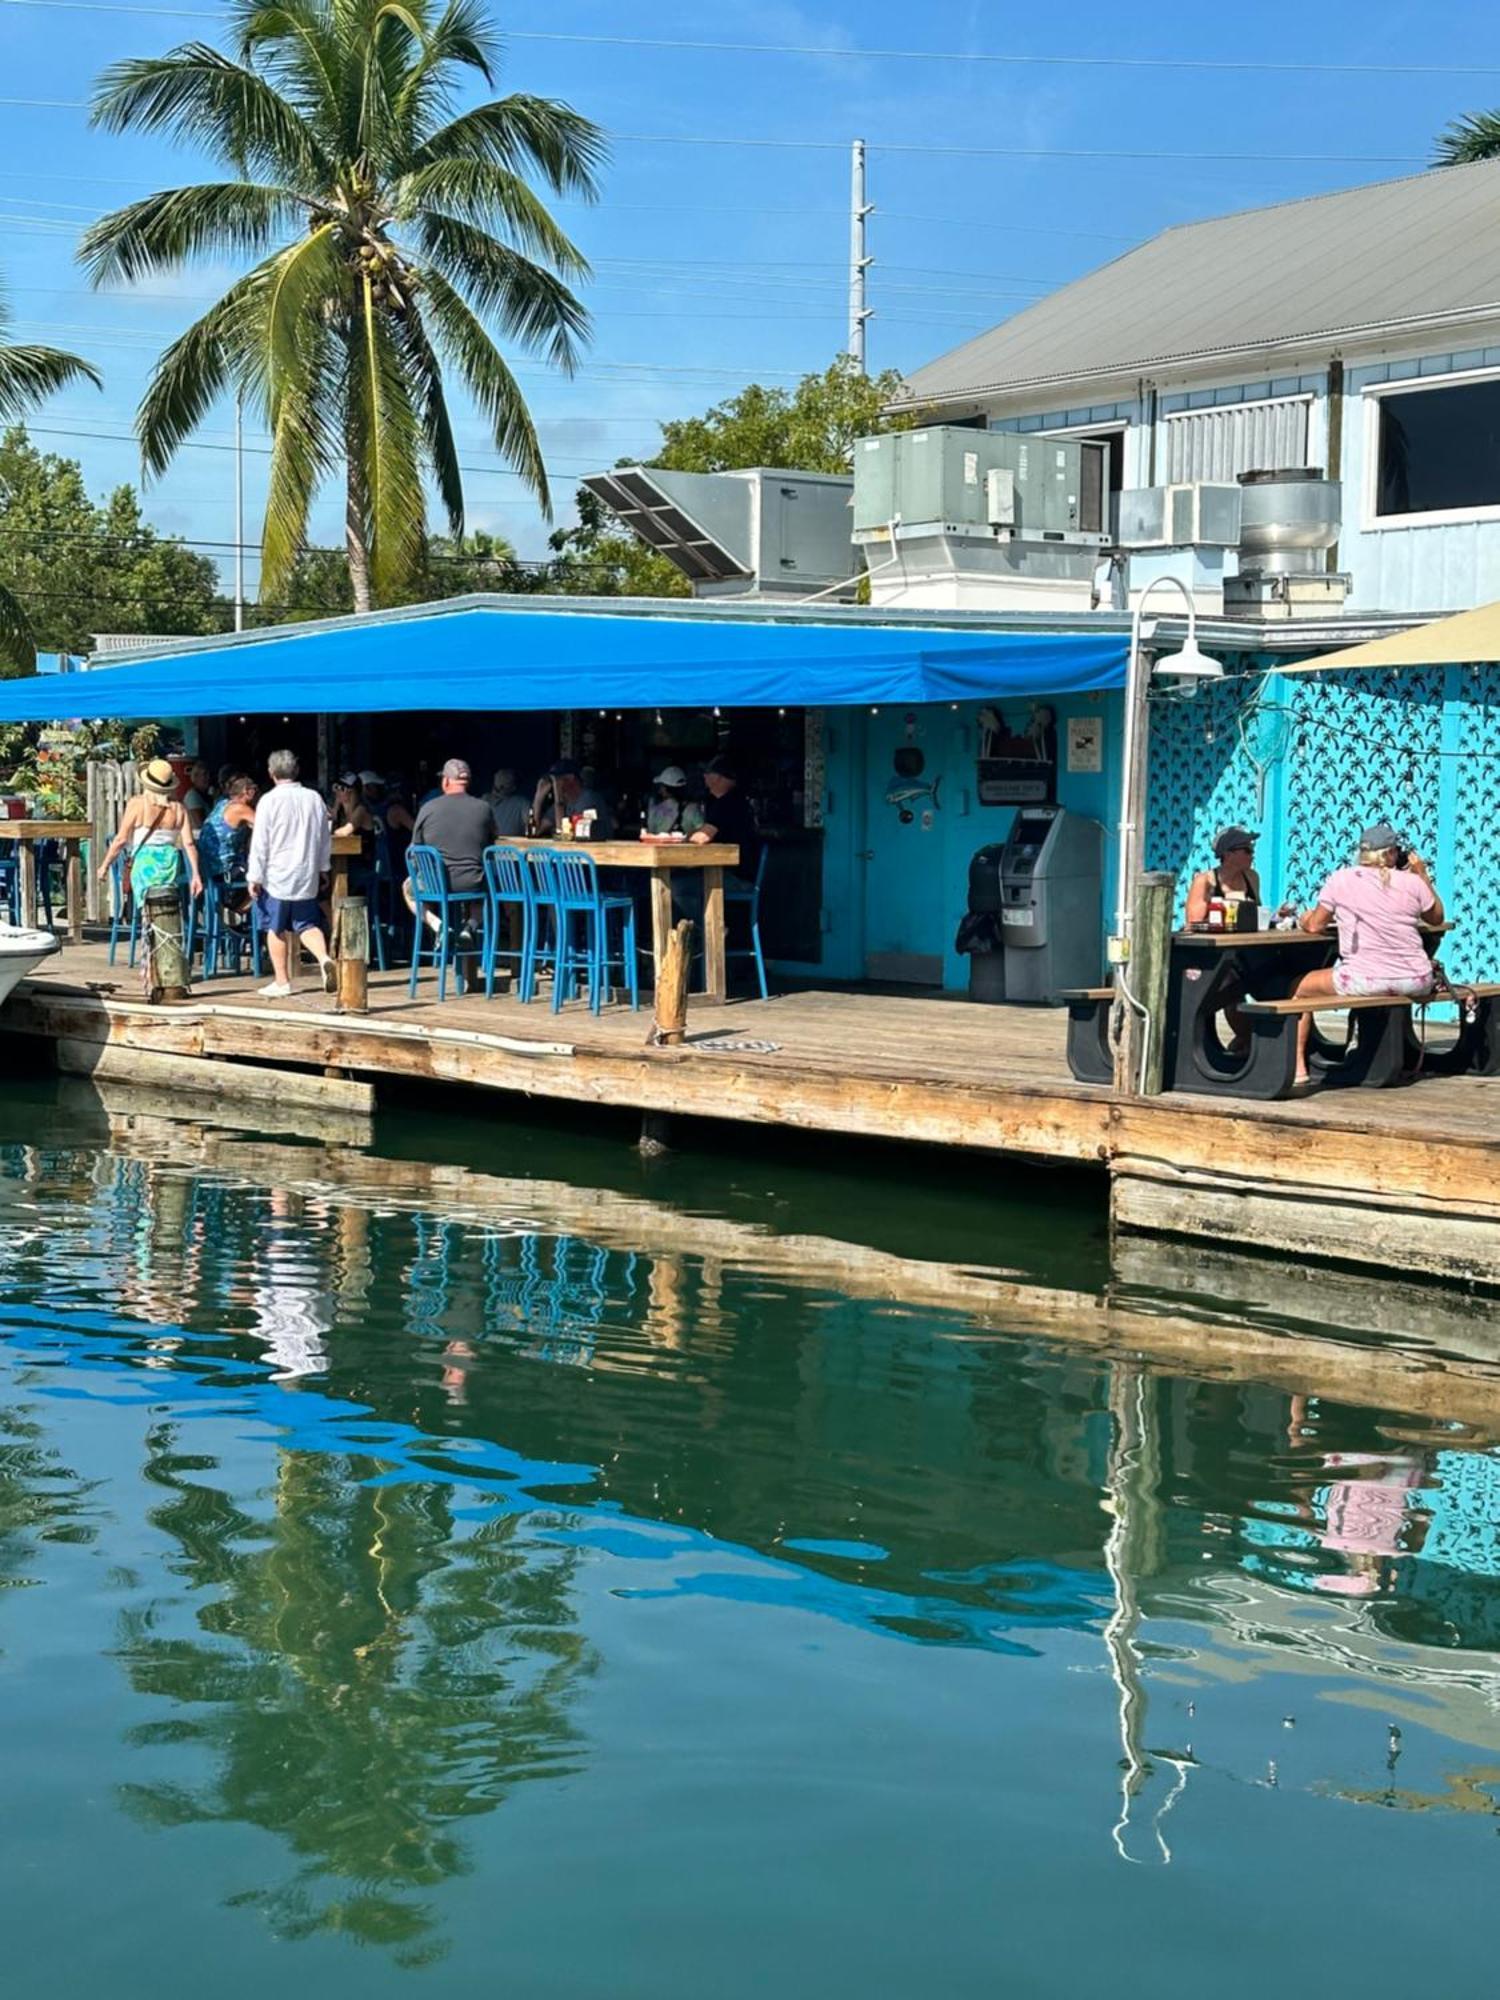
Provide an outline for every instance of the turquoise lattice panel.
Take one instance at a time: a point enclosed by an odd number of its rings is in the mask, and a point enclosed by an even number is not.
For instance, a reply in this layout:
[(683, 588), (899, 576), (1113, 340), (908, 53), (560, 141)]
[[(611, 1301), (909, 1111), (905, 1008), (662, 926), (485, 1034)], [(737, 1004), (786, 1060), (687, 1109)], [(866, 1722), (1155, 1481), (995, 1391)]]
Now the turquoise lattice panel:
[(1452, 827), (1440, 857), (1440, 888), (1457, 928), (1443, 956), (1454, 977), (1500, 978), (1500, 665), (1454, 669), (1452, 747), (1459, 753), (1451, 759)]
[(1362, 828), (1387, 819), (1441, 868), (1443, 859), (1439, 838), (1443, 773), (1445, 668), (1423, 668), (1398, 672), (1333, 674), (1283, 681), (1290, 731), (1285, 758), (1283, 804), (1285, 884), (1288, 893), (1305, 906), (1329, 873), (1350, 860)]
[(1239, 714), (1256, 701), (1260, 677), (1244, 676), (1208, 686), (1190, 700), (1153, 698), (1150, 715), (1150, 759), (1146, 845), (1146, 867), (1178, 874), (1178, 920), (1193, 871), (1212, 864), (1212, 838), (1221, 827), (1238, 821), (1259, 829), (1261, 808), (1256, 775), (1241, 741)]

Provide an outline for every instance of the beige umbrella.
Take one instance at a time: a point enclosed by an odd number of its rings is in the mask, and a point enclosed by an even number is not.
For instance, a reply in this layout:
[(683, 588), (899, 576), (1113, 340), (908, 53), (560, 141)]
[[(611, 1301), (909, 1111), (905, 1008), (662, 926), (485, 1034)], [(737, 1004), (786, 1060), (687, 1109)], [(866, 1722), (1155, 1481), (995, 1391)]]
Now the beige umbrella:
[(1281, 668), (1280, 672), (1293, 674), (1337, 670), (1400, 668), (1438, 665), (1500, 662), (1500, 601), (1421, 625), (1383, 639)]

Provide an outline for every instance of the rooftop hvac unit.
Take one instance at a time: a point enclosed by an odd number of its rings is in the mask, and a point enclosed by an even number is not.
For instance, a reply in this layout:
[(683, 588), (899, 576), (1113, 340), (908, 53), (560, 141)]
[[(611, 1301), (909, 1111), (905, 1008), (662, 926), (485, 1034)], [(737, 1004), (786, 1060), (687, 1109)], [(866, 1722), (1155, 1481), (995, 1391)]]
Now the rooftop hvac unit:
[(1119, 543), (1126, 549), (1159, 547), (1176, 548), (1203, 547), (1230, 549), (1239, 546), (1242, 508), (1241, 490), (1237, 484), (1194, 482), (1127, 490), (1120, 495)]
[(930, 523), (953, 535), (993, 539), (997, 534), (1031, 541), (1096, 546), (1108, 540), (1108, 447), (1097, 441), (952, 427), (938, 427), (919, 431), (890, 433), (858, 442), (854, 459), (854, 530), (856, 538), (887, 538), (893, 521), (911, 527)]
[(849, 508), (853, 482), (847, 477), (763, 469), (695, 474), (632, 466), (592, 475), (581, 482), (640, 539), (671, 562), (692, 584), (695, 596), (753, 593), (796, 597), (854, 580), (858, 566), (850, 537)]

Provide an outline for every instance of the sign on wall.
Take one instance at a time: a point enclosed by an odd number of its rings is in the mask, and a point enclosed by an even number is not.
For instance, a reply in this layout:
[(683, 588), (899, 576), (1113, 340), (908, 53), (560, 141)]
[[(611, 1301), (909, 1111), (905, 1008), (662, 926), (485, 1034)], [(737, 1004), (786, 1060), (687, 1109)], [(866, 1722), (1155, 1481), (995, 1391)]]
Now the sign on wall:
[(1066, 723), (1066, 769), (1069, 774), (1100, 774), (1103, 768), (1103, 717), (1098, 715), (1069, 717)]

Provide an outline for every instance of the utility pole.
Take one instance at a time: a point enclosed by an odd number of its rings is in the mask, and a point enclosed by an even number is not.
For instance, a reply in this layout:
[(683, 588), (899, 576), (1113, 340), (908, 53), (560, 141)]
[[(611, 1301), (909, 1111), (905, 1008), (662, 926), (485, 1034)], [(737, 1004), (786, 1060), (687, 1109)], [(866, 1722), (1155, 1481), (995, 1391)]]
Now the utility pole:
[(866, 200), (866, 142), (856, 139), (852, 146), (850, 278), (848, 351), (860, 372), (867, 373), (866, 328), (871, 314), (866, 302), (868, 269), (873, 260), (866, 252), (867, 222), (874, 208)]
[(235, 406), (235, 479), (234, 629), (237, 633), (244, 629), (245, 594), (244, 583), (243, 426), (242, 396), (237, 392)]

